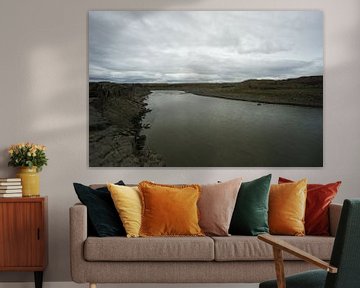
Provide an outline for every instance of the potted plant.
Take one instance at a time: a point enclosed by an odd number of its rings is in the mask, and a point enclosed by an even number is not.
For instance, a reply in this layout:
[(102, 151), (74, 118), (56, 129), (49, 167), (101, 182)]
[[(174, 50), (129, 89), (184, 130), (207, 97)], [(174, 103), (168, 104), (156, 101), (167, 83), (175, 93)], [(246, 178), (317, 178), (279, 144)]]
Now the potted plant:
[(44, 145), (40, 145), (27, 142), (29, 143), (22, 143), (9, 146), (8, 152), (10, 156), (10, 160), (7, 166), (20, 167), (16, 176), (21, 178), (22, 186), (22, 193), (24, 197), (38, 196), (40, 195), (39, 182), (39, 176), (38, 172), (42, 171), (42, 167), (47, 165), (48, 160), (45, 153), (46, 148)]

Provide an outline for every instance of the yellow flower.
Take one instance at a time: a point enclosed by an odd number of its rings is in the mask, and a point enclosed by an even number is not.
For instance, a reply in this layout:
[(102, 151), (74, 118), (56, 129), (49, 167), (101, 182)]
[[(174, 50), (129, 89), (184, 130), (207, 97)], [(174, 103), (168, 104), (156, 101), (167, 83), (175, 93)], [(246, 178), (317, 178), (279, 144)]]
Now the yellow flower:
[(27, 156), (31, 157), (29, 156), (33, 155), (29, 152), (27, 154)]
[(37, 145), (37, 149), (43, 151), (47, 150), (46, 149), (46, 146), (42, 145)]
[(13, 149), (9, 149), (8, 152), (10, 155), (13, 155), (14, 151)]

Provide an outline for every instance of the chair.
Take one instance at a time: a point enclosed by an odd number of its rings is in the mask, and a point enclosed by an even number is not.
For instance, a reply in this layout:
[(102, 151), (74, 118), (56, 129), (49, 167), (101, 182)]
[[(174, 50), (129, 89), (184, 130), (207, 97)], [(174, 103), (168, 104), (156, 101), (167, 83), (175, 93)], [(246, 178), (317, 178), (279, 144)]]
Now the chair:
[[(263, 234), (258, 236), (259, 239), (273, 246), (275, 266), (277, 280), (266, 281), (259, 284), (259, 288), (352, 288), (356, 288), (360, 287), (360, 199), (352, 200), (347, 200), (344, 201), (337, 232), (332, 252), (331, 259), (329, 264), (275, 237), (268, 234)], [(284, 275), (284, 266), (282, 256), (282, 251), (290, 253), (304, 260), (317, 266), (321, 269), (304, 272), (285, 278)]]

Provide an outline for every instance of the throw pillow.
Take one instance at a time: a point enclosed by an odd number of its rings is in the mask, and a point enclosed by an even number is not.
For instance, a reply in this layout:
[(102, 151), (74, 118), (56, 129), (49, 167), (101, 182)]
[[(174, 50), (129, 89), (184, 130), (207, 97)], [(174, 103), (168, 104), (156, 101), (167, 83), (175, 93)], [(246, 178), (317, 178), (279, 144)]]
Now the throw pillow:
[(269, 191), (271, 179), (271, 174), (267, 175), (249, 182), (243, 182), (238, 193), (235, 206), (230, 225), (229, 233), (235, 235), (250, 235), (255, 236), (261, 233), (269, 233), (268, 220), (268, 207)]
[(139, 237), (139, 233), (141, 224), (141, 211), (142, 209), (140, 192), (138, 188), (134, 187), (120, 186), (112, 184), (108, 184), (107, 186), (115, 205), (117, 211), (119, 215), (125, 229), (127, 237)]
[(271, 235), (272, 234), (303, 236), (305, 232), (304, 222), (306, 202), (306, 191), (307, 180), (304, 179), (297, 182), (281, 184), (275, 184), (271, 185), (269, 199), (269, 226)]
[(200, 214), (200, 218), (199, 225), (206, 235), (229, 236), (229, 230), (231, 219), (234, 209), (238, 192), (242, 182), (242, 178), (238, 178), (222, 183), (205, 185), (201, 185), (201, 194), (198, 202), (198, 206)]
[(178, 186), (157, 184), (143, 180), (138, 186), (141, 192), (143, 208), (142, 221), (140, 232), (140, 236), (172, 236), (176, 235), (181, 236), (202, 236), (203, 234), (198, 224), (199, 219), (198, 216), (197, 202), (200, 194), (200, 187), (197, 185), (188, 185)]
[[(83, 185), (79, 183), (73, 183), (74, 188), (77, 195), (80, 201), (87, 207), (87, 211), (89, 227), (93, 230), (95, 236), (103, 237), (108, 236), (126, 236), (125, 230), (121, 222), (114, 204), (109, 191), (106, 186), (98, 189), (93, 189), (87, 186)], [(121, 180), (116, 184), (121, 185), (125, 185)]]
[[(329, 236), (329, 226), (330, 228), (329, 219), (329, 208), (330, 204), (336, 195), (339, 187), (342, 181), (338, 181), (338, 182), (326, 184), (307, 184), (307, 198), (306, 202), (305, 223), (305, 233), (308, 235)], [(285, 178), (279, 177), (278, 183), (292, 183), (293, 181)]]

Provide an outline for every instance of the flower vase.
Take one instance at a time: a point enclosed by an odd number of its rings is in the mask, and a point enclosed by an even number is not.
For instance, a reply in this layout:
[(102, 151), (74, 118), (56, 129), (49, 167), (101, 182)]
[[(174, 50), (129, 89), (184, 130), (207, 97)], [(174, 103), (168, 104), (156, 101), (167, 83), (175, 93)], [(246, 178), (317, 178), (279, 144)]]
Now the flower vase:
[(36, 197), (40, 196), (39, 182), (39, 175), (37, 171), (37, 167), (33, 166), (34, 167), (20, 167), (17, 174), (15, 175), (19, 178), (21, 178), (22, 188), (22, 196), (25, 197)]

